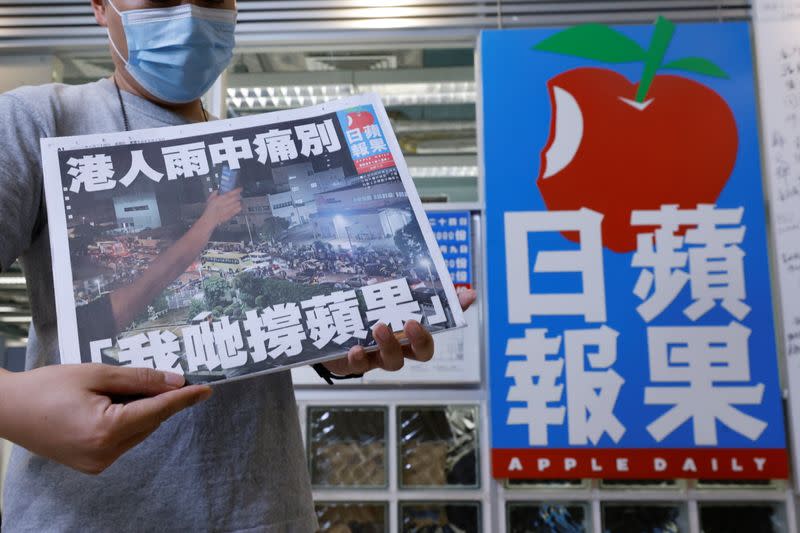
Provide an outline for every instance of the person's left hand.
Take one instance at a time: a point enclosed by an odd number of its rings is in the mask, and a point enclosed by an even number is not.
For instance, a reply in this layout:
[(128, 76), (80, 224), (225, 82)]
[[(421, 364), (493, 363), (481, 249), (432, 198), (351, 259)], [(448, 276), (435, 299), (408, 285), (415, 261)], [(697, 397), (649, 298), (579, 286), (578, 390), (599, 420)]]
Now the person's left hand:
[[(404, 327), (404, 333), (410, 342), (403, 346), (385, 324), (379, 324), (373, 328), (373, 334), (377, 342), (379, 350), (367, 353), (363, 346), (355, 346), (349, 350), (346, 358), (329, 361), (324, 364), (329, 371), (337, 375), (361, 374), (377, 368), (389, 371), (396, 371), (404, 367), (405, 358), (423, 362), (429, 361), (434, 356), (434, 341), (431, 334), (416, 321), (407, 321)], [(459, 302), (463, 310), (467, 310), (477, 297), (475, 290), (467, 290), (458, 293)]]
[(208, 197), (206, 206), (199, 220), (208, 223), (212, 229), (227, 222), (242, 211), (242, 187), (239, 187), (221, 195), (216, 191), (212, 192)]

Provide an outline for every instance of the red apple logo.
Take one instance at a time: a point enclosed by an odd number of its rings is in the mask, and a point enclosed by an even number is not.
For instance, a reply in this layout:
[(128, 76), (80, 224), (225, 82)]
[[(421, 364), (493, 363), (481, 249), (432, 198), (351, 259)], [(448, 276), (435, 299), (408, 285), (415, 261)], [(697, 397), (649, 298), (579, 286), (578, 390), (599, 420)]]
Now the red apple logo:
[(365, 111), (348, 112), (347, 117), (348, 129), (354, 129), (363, 130), (364, 127), (374, 124), (375, 120), (371, 112)]
[[(625, 59), (645, 62), (645, 72), (641, 82), (635, 84), (612, 70), (601, 68), (578, 68), (560, 74), (548, 81), (552, 113), (549, 138), (541, 153), (541, 164), (537, 184), (548, 210), (573, 210), (587, 207), (603, 214), (603, 245), (616, 252), (624, 253), (636, 250), (636, 234), (653, 230), (642, 227), (631, 227), (632, 210), (657, 209), (666, 204), (676, 204), (684, 208), (694, 208), (700, 203), (715, 203), (733, 171), (738, 150), (738, 136), (733, 112), (721, 96), (703, 84), (682, 76), (655, 73), (661, 69), (681, 70), (726, 78), (725, 73), (708, 61), (700, 58), (688, 58), (661, 65), (663, 58), (674, 31), (674, 24), (659, 17), (649, 51), (645, 51), (635, 42), (605, 26), (588, 25), (571, 28), (542, 41), (535, 49), (595, 59), (612, 54), (615, 63)], [(565, 233), (567, 240), (577, 241), (577, 234)]]

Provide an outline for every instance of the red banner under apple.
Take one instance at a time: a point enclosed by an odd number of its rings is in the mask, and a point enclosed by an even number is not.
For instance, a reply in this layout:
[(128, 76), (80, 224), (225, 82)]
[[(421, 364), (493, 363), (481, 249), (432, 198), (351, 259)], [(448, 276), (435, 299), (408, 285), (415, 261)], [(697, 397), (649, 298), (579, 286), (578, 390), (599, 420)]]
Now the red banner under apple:
[(497, 478), (526, 479), (569, 479), (592, 478), (617, 479), (673, 479), (677, 478), (727, 480), (787, 479), (788, 475), (788, 457), (785, 449), (762, 449), (758, 450), (738, 449), (627, 449), (612, 450), (572, 449), (494, 449), (492, 453), (493, 475)]

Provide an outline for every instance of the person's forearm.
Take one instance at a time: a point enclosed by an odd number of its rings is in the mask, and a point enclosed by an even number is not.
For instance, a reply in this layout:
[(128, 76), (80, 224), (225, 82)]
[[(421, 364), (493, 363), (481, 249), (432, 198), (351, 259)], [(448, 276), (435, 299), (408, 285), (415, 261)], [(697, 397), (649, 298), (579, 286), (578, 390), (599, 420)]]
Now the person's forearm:
[(4, 369), (0, 369), (0, 438), (14, 442), (14, 416), (17, 409), (15, 399), (16, 398), (15, 387), (16, 376), (11, 372)]
[(111, 303), (118, 331), (125, 329), (164, 289), (186, 270), (191, 263), (198, 257), (207, 244), (215, 228), (213, 224), (201, 217), (178, 241), (158, 256), (148, 267), (133, 283), (115, 291), (111, 295)]
[(10, 372), (0, 368), (0, 438), (8, 439), (9, 423), (7, 419), (7, 414), (11, 384), (8, 375)]
[[(29, 372), (12, 372), (0, 368), (0, 438), (18, 444), (24, 443), (27, 430), (26, 426), (30, 424), (32, 415), (30, 411), (30, 399), (31, 389), (24, 384)], [(41, 420), (42, 428), (46, 427), (48, 420)], [(42, 391), (38, 391), (37, 396), (45, 393)]]

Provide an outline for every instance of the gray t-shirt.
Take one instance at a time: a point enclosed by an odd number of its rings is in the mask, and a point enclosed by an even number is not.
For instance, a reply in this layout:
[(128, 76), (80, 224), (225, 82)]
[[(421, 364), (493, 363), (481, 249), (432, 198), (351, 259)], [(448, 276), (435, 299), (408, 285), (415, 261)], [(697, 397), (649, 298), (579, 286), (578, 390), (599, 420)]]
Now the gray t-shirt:
[[(285, 372), (218, 386), (212, 398), (169, 419), (147, 440), (123, 456), (100, 476), (86, 476), (15, 446), (5, 483), (3, 530), (40, 532), (175, 531), (225, 531), (310, 532), (317, 529), (290, 373)], [(27, 369), (59, 362), (51, 260), (43, 194), (39, 138), (121, 131), (124, 127), (119, 101), (112, 81), (103, 80), (77, 87), (58, 84), (21, 88), (0, 96), (0, 269), (6, 270), (19, 256), (26, 274), (33, 315), (27, 351)], [(185, 119), (144, 99), (123, 92), (124, 104), (132, 129), (184, 124)]]

